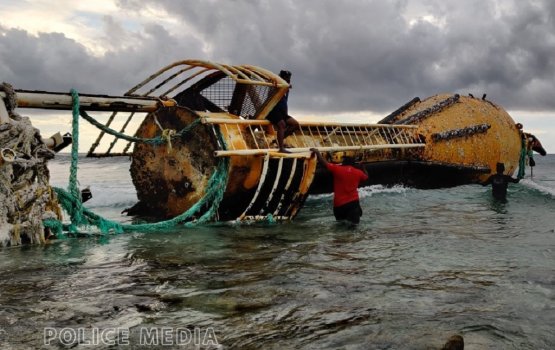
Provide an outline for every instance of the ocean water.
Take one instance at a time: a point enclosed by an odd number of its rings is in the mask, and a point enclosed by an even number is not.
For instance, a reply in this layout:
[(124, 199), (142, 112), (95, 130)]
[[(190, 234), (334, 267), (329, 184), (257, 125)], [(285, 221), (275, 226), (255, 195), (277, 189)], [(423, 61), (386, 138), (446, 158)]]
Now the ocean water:
[[(134, 233), (58, 240), (44, 246), (0, 248), (0, 349), (72, 348), (141, 349), (151, 348), (262, 349), (439, 349), (451, 334), (463, 335), (466, 349), (554, 349), (555, 345), (555, 155), (536, 156), (537, 166), (521, 183), (510, 186), (506, 205), (492, 201), (489, 187), (471, 185), (439, 190), (420, 190), (401, 187), (387, 188), (377, 186), (361, 189), (361, 202), (364, 213), (360, 226), (353, 229), (334, 222), (331, 195), (310, 196), (299, 216), (292, 223), (240, 225), (223, 224), (153, 233)], [(125, 223), (131, 220), (119, 213), (137, 200), (128, 173), (129, 162), (123, 159), (82, 159), (79, 170), (80, 186), (90, 186), (94, 197), (86, 205), (99, 214)], [(50, 163), (52, 185), (67, 186), (69, 158), (60, 156)]]

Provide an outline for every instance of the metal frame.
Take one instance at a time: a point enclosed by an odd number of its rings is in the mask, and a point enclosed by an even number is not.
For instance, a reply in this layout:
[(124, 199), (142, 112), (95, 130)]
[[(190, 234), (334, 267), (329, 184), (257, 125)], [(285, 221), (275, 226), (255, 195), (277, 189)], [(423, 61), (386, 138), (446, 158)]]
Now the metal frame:
[[(219, 113), (214, 117), (201, 113), (201, 122), (207, 125), (220, 125), (229, 145), (227, 149), (219, 149), (214, 152), (214, 157), (231, 156), (251, 156), (268, 154), (276, 158), (295, 158), (310, 157), (310, 148), (316, 148), (324, 152), (347, 151), (372, 151), (388, 149), (423, 148), (425, 144), (420, 141), (416, 132), (418, 127), (414, 125), (403, 125), (356, 123), (346, 123), (299, 121), (299, 130), (291, 136), (293, 146), (287, 148), (292, 153), (278, 153), (278, 149), (273, 147), (268, 141), (271, 136), (266, 134), (274, 128), (268, 120), (250, 120), (236, 119), (232, 115)], [(242, 138), (242, 142), (230, 142), (238, 138)], [(250, 148), (247, 142), (246, 138), (252, 139)], [(256, 132), (261, 140), (257, 140)]]

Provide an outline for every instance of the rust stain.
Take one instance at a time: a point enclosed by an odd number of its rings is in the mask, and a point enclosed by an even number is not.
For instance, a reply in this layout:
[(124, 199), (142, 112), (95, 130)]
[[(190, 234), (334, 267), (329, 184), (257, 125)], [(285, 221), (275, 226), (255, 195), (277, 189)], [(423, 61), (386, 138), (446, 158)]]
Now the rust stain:
[[(453, 103), (422, 118), (415, 118), (418, 126), (416, 132), (427, 147), (418, 149), (382, 149), (374, 151), (345, 151), (344, 155), (359, 157), (364, 164), (386, 160), (416, 160), (439, 164), (448, 164), (466, 167), (489, 168), (493, 173), (496, 162), (504, 162), (508, 172), (512, 173), (518, 167), (521, 143), (519, 133), (512, 118), (501, 108), (488, 101), (462, 96)], [(142, 144), (136, 146), (131, 170), (140, 201), (151, 202), (151, 209), (160, 211), (167, 216), (175, 216), (185, 211), (203, 197), (208, 181), (218, 162), (213, 153), (217, 148), (214, 134), (204, 125), (190, 138), (176, 141), (169, 152), (167, 144), (154, 147)], [(263, 156), (231, 156), (228, 181), (224, 198), (227, 205), (248, 204), (249, 199), (243, 196), (251, 196), (261, 180)], [(218, 125), (219, 130), (229, 149), (238, 150), (247, 150), (272, 141), (274, 137), (266, 133), (266, 140), (244, 124), (240, 125)], [(298, 212), (314, 179), (317, 165), (316, 158), (303, 159), (303, 177), (295, 191), (297, 195), (291, 201), (291, 218)], [(194, 120), (195, 115), (175, 108), (171, 108), (157, 114), (158, 119), (164, 128), (179, 130)], [(319, 144), (323, 147), (331, 147), (344, 141), (345, 135), (331, 133), (326, 139), (313, 135), (296, 135), (285, 140), (292, 148), (304, 144)], [(431, 97), (413, 105), (398, 115), (399, 121), (437, 105), (454, 95), (442, 94)], [(139, 137), (154, 137), (161, 133), (153, 118), (147, 118), (140, 129)], [(348, 136), (354, 138), (361, 137), (371, 144), (387, 144), (387, 135), (377, 130), (365, 135), (359, 134)], [(471, 175), (477, 180), (485, 180), (490, 174), (477, 171)], [(219, 118), (238, 119), (234, 115), (218, 113)], [(271, 126), (266, 126), (264, 131), (275, 132)], [(270, 168), (268, 176), (275, 176)], [(448, 137), (443, 137), (450, 132), (456, 132)], [(281, 155), (272, 153), (271, 158)], [(202, 116), (211, 116), (208, 111)], [(455, 133), (462, 130), (461, 136)]]
[[(518, 168), (520, 149), (520, 137), (514, 121), (504, 110), (488, 101), (469, 97), (461, 96), (459, 102), (424, 120), (420, 123), (418, 132), (426, 137), (427, 145), (423, 154), (423, 159), (429, 161), (462, 165), (467, 166), (488, 166), (494, 173), (496, 162), (503, 162), (509, 174), (513, 172)], [(432, 134), (448, 130), (464, 128), (469, 125), (487, 124), (491, 126), (487, 132), (448, 140), (432, 141)], [(446, 94), (432, 97), (423, 101), (418, 105), (418, 109), (422, 110), (451, 96)], [(485, 180), (490, 174), (483, 174), (479, 176), (479, 180)], [(413, 114), (415, 108), (407, 113)]]
[(250, 165), (250, 170), (247, 175), (243, 183), (244, 189), (251, 189), (255, 187), (258, 183), (260, 179), (263, 163), (263, 157), (257, 156), (259, 157), (251, 157)]

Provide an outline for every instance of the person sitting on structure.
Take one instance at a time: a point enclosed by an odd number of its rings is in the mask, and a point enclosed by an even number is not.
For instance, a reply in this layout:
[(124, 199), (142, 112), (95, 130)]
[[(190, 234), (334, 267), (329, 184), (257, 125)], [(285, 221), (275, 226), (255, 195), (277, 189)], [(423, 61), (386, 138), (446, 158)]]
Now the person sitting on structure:
[(521, 179), (515, 179), (508, 175), (503, 174), (505, 168), (503, 163), (497, 163), (496, 167), (497, 173), (491, 176), (482, 184), (483, 186), (492, 185), (492, 194), (495, 199), (506, 203), (506, 197), (508, 185), (509, 182), (514, 183), (518, 183)]
[[(268, 120), (272, 123), (277, 130), (277, 144), (279, 148), (279, 152), (286, 153), (290, 153), (285, 150), (284, 139), (295, 132), (299, 127), (299, 123), (292, 117), (288, 113), (288, 100), (289, 90), (270, 112), (266, 118)], [(288, 83), (290, 83), (291, 76), (291, 72), (282, 69), (278, 75)]]
[(335, 164), (327, 162), (316, 148), (310, 148), (311, 152), (316, 155), (320, 163), (326, 167), (333, 174), (334, 202), (333, 212), (337, 221), (346, 220), (354, 224), (358, 224), (362, 215), (362, 210), (359, 202), (358, 187), (360, 183), (368, 179), (368, 174), (364, 168), (360, 169), (355, 166), (354, 158), (345, 156), (344, 155), (342, 164)]

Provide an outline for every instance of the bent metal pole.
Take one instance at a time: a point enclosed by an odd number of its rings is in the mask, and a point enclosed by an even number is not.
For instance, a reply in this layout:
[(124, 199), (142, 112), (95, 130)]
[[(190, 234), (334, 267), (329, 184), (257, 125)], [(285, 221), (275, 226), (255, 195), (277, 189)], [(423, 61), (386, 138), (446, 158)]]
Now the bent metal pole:
[[(168, 107), (178, 105), (174, 100), (163, 100), (158, 98), (150, 97), (116, 96), (81, 94), (79, 96), (81, 107), (89, 111), (122, 111), (151, 112), (156, 110), (162, 106)], [(42, 109), (71, 110), (73, 101), (70, 93), (20, 90), (15, 90), (18, 108), (35, 108)], [(0, 91), (0, 99), (5, 98), (5, 93)], [(3, 122), (4, 115), (0, 115), (1, 121)], [(2, 109), (0, 105), (0, 114)]]

